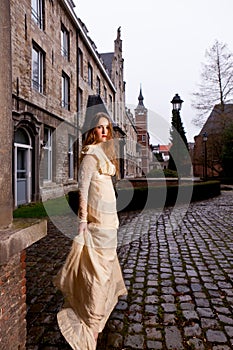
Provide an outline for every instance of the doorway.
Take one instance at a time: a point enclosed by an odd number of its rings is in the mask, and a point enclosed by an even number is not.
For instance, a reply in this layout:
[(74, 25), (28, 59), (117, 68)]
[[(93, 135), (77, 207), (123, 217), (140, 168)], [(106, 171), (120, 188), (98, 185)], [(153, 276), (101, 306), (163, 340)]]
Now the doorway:
[(14, 174), (15, 184), (14, 188), (15, 188), (14, 194), (15, 202), (15, 206), (31, 202), (31, 167), (32, 169), (31, 162), (31, 154), (32, 150), (30, 134), (29, 136), (28, 132), (22, 128), (17, 130), (15, 134), (14, 151)]

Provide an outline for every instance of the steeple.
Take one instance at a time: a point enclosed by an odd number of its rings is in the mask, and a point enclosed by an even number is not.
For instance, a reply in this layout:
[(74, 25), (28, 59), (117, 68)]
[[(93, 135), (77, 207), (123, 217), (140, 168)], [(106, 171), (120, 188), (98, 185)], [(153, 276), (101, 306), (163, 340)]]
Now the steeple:
[(142, 89), (140, 85), (140, 91), (138, 99), (139, 101), (138, 105), (141, 106), (143, 106), (144, 108), (144, 106), (143, 102), (144, 98), (142, 94)]

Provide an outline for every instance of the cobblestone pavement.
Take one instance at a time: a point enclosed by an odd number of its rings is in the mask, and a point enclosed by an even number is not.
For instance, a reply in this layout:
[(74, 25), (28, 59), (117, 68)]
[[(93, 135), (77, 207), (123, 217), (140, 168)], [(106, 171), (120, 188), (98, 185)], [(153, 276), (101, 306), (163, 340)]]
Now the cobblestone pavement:
[[(98, 341), (98, 350), (111, 349), (170, 349), (174, 350), (189, 349), (203, 349), (224, 350), (233, 349), (233, 191), (223, 191), (221, 196), (208, 200), (191, 204), (181, 223), (177, 223), (179, 212), (172, 216), (172, 208), (167, 208), (160, 214), (153, 209), (141, 212), (121, 213), (119, 235), (123, 241), (119, 247), (119, 257), (128, 291), (128, 296), (120, 299)], [(63, 263), (72, 242), (49, 221), (48, 236), (27, 249), (27, 303), (28, 307), (27, 318), (28, 331), (27, 350), (45, 349), (43, 350), (71, 349), (60, 334), (56, 320), (56, 314), (62, 305), (63, 297), (52, 285), (52, 278)]]

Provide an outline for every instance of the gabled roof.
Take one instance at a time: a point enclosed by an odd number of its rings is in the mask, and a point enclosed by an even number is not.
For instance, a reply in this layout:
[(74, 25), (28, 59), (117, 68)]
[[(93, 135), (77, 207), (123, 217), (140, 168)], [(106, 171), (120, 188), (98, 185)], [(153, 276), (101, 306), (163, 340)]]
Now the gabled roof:
[(102, 58), (104, 65), (105, 66), (107, 70), (109, 75), (111, 76), (112, 68), (112, 63), (114, 56), (114, 52), (109, 52), (111, 53), (101, 53), (100, 56)]
[(159, 151), (162, 152), (169, 152), (170, 148), (171, 148), (171, 144), (167, 145), (159, 145)]
[(113, 83), (107, 70), (102, 62), (102, 61), (98, 52), (96, 49), (96, 45), (95, 44), (88, 35), (87, 36), (88, 31), (84, 23), (77, 16), (77, 15), (74, 10), (74, 4), (72, 0), (62, 0), (63, 3), (66, 9), (70, 15), (76, 27), (79, 31), (79, 34), (83, 39), (89, 50), (91, 51), (92, 55), (96, 62), (99, 68), (102, 72), (111, 87), (116, 92), (116, 88)]
[(221, 133), (223, 129), (233, 123), (233, 104), (225, 104), (224, 107), (224, 111), (222, 105), (215, 105), (210, 115), (201, 130), (199, 135), (201, 135), (205, 132), (208, 134), (214, 134)]

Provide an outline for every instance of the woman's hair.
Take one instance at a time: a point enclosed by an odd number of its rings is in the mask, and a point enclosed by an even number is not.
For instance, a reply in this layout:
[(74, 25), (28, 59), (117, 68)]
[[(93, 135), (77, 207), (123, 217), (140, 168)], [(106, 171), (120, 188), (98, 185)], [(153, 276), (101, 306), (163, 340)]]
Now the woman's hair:
[(100, 112), (98, 113), (97, 113), (91, 121), (89, 130), (86, 132), (85, 139), (83, 145), (84, 146), (98, 143), (95, 132), (95, 129), (99, 123), (100, 118), (104, 118), (108, 120), (109, 125), (109, 129), (107, 137), (107, 140), (111, 140), (113, 137), (113, 129), (112, 122), (110, 118), (106, 113)]
[[(102, 144), (101, 145), (104, 151), (107, 156), (115, 166), (116, 170), (116, 175), (118, 176), (119, 175), (119, 171), (118, 162), (116, 159), (116, 155), (113, 136), (114, 136), (114, 133), (111, 119), (110, 118), (107, 114), (103, 112), (100, 112), (95, 115), (91, 121), (89, 130), (86, 133), (82, 148), (82, 150), (84, 150), (86, 146), (91, 145), (97, 144), (99, 142), (95, 133), (95, 128), (98, 126), (100, 118), (104, 118), (108, 120), (109, 126), (106, 142), (102, 142)], [(80, 162), (83, 158), (83, 154), (81, 153)]]

